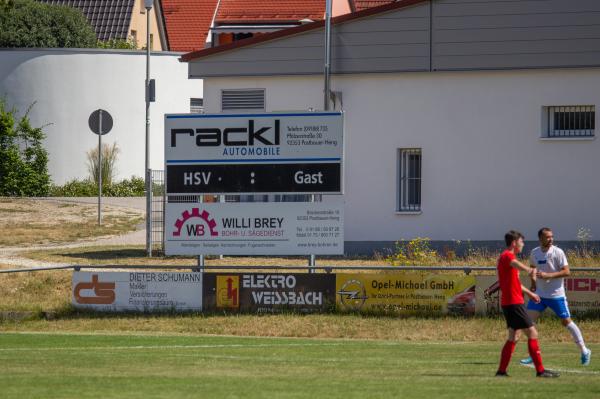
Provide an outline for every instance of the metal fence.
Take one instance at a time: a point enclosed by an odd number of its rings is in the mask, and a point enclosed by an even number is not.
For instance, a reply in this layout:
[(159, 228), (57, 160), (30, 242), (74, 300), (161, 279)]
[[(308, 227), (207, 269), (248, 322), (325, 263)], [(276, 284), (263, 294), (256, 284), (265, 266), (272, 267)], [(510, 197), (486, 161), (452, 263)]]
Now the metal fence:
[(150, 170), (151, 181), (150, 214), (151, 223), (150, 221), (151, 230), (149, 235), (146, 235), (150, 241), (149, 246), (151, 256), (153, 252), (160, 253), (164, 252), (164, 220), (165, 198), (164, 194), (165, 190), (165, 174), (163, 170)]
[[(149, 255), (155, 254), (164, 253), (165, 233), (165, 204), (168, 200), (169, 203), (200, 203), (204, 201), (206, 196), (198, 195), (171, 195), (165, 196), (165, 174), (164, 170), (150, 170), (151, 182), (151, 194), (150, 203), (151, 231), (148, 237), (150, 241), (149, 245), (150, 251)], [(214, 201), (214, 196), (210, 196), (212, 201)]]

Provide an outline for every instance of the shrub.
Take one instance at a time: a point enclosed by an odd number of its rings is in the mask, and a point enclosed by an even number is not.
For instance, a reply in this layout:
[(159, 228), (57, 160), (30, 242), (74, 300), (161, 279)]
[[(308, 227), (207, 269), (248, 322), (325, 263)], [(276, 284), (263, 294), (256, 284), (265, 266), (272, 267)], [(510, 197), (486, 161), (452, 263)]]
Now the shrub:
[(102, 177), (102, 184), (103, 188), (106, 186), (110, 186), (116, 173), (116, 162), (120, 151), (115, 141), (112, 146), (107, 144), (102, 144), (102, 164), (100, 167), (98, 161), (98, 147), (96, 147), (86, 153), (87, 157), (88, 169), (91, 179), (96, 185), (98, 184), (99, 172), (101, 169)]
[(97, 41), (97, 47), (103, 49), (124, 49), (133, 50), (137, 49), (137, 41), (132, 37), (126, 40), (122, 39), (112, 39), (104, 41)]
[(396, 248), (395, 253), (388, 257), (387, 261), (394, 266), (411, 265), (418, 265), (435, 264), (438, 260), (438, 253), (431, 248), (430, 239), (428, 238), (417, 237), (407, 242), (403, 240), (396, 242)]
[(42, 145), (42, 141), (45, 136), (41, 128), (32, 128), (28, 116), (31, 106), (20, 119), (16, 117), (16, 110), (6, 110), (4, 101), (0, 99), (0, 196), (47, 196), (50, 185), (50, 179), (47, 168), (48, 154)]
[[(90, 197), (98, 195), (98, 188), (96, 183), (90, 179), (84, 180), (72, 180), (61, 186), (53, 186), (50, 191), (50, 196), (61, 197)], [(110, 197), (120, 197), (145, 196), (144, 185), (144, 180), (139, 177), (132, 176), (130, 179), (126, 179), (119, 182), (107, 185), (103, 185), (103, 196)]]

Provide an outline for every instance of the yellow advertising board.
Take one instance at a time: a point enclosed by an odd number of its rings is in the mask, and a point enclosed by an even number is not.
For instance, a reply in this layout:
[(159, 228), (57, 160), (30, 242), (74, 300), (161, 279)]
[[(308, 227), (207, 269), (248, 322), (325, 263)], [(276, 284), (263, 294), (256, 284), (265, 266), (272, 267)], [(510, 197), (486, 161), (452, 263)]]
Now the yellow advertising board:
[(239, 308), (239, 276), (235, 275), (216, 276), (216, 307), (224, 309), (235, 309)]
[[(565, 278), (565, 290), (571, 312), (578, 313), (592, 311), (598, 311), (600, 308), (600, 278), (591, 276), (579, 276), (573, 277)], [(476, 313), (483, 315), (493, 315), (501, 313), (500, 302), (500, 292), (498, 288), (497, 279), (497, 275), (484, 275), (476, 277)], [(521, 283), (527, 287), (531, 284), (528, 276), (520, 276)], [(525, 300), (527, 303), (527, 296)]]
[(336, 305), (339, 311), (380, 312), (399, 314), (425, 313), (430, 314), (453, 314), (472, 315), (475, 311), (475, 278), (471, 276), (459, 275), (449, 275), (429, 273), (417, 273), (400, 272), (381, 274), (337, 274), (336, 281)]

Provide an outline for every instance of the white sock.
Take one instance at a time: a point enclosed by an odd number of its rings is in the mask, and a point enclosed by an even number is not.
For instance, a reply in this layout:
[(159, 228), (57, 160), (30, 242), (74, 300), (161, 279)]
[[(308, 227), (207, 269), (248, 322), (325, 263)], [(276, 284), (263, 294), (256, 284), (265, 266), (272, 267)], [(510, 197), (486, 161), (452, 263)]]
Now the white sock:
[(569, 331), (573, 338), (574, 342), (578, 345), (581, 350), (582, 353), (586, 351), (587, 351), (582, 334), (580, 330), (577, 325), (573, 322), (570, 322), (566, 327)]

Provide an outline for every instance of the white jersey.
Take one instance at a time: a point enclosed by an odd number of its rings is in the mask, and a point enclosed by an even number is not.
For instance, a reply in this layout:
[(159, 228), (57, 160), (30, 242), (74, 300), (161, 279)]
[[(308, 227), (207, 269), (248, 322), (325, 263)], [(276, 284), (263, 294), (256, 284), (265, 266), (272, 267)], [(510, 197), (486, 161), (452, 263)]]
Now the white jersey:
[[(536, 267), (539, 271), (552, 273), (561, 271), (566, 266), (568, 266), (567, 258), (563, 250), (555, 246), (551, 246), (547, 252), (543, 252), (541, 248), (537, 247), (531, 251), (530, 263)], [(536, 285), (536, 293), (542, 298), (548, 298), (565, 297), (564, 280), (563, 278), (548, 279), (542, 279), (538, 277)]]

